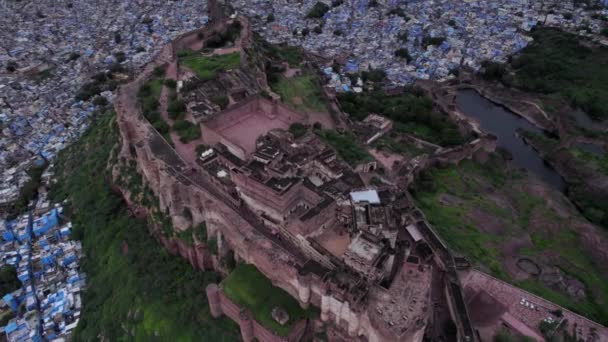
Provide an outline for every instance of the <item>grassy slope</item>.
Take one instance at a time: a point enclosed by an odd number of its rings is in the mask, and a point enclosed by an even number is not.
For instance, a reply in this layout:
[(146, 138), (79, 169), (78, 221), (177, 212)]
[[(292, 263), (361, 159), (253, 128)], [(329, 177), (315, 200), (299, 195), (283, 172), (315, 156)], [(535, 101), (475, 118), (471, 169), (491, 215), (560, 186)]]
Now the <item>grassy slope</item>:
[[(279, 335), (284, 336), (288, 334), (292, 324), (300, 320), (308, 317), (315, 311), (306, 311), (301, 308), (296, 300), (283, 290), (273, 286), (270, 280), (257, 270), (255, 266), (248, 264), (240, 264), (222, 283), (222, 288), (225, 294), (233, 301), (251, 310), (256, 320)], [(287, 311), (289, 315), (289, 321), (283, 326), (276, 322), (271, 316), (272, 308), (279, 307)]]
[[(52, 195), (55, 200), (70, 198), (75, 237), (82, 240), (86, 256), (82, 264), (88, 277), (88, 288), (84, 294), (84, 308), (74, 341), (93, 341), (102, 336), (111, 341), (131, 340), (142, 341), (162, 340), (183, 341), (203, 340), (224, 341), (235, 341), (239, 339), (238, 327), (228, 319), (212, 320), (209, 314), (204, 289), (207, 283), (218, 280), (216, 273), (194, 271), (191, 266), (178, 257), (170, 256), (149, 234), (145, 223), (130, 216), (124, 203), (116, 194), (112, 193), (107, 182), (109, 175), (106, 167), (111, 151), (118, 138), (116, 124), (112, 113), (100, 114), (93, 126), (77, 143), (60, 153), (57, 163), (57, 174), (60, 181), (54, 188)], [(126, 256), (121, 253), (121, 246), (125, 241), (129, 251)]]
[[(303, 75), (290, 78), (280, 77), (272, 86), (273, 91), (280, 95), (284, 101), (297, 110), (302, 111), (327, 112), (327, 108), (324, 101), (321, 96), (321, 90), (317, 82), (316, 76), (309, 74), (305, 74)], [(301, 103), (293, 99), (297, 97), (300, 97)]]
[[(459, 166), (434, 170), (415, 186), (415, 197), (418, 204), (442, 237), (451, 248), (468, 256), (489, 270), (493, 275), (510, 282), (513, 282), (501, 263), (504, 258), (502, 248), (508, 240), (529, 234), (534, 247), (519, 251), (519, 255), (533, 258), (543, 253), (553, 253), (563, 257), (557, 266), (565, 273), (580, 280), (587, 285), (587, 293), (591, 294), (590, 287), (601, 293), (604, 301), (608, 296), (608, 280), (601, 277), (593, 262), (581, 249), (577, 233), (570, 228), (569, 224), (548, 207), (543, 199), (536, 197), (533, 193), (522, 190), (527, 188), (524, 177), (513, 170), (509, 170), (503, 162), (495, 158), (489, 165), (480, 165), (467, 160)], [(604, 324), (608, 323), (608, 308), (602, 307), (592, 295), (583, 301), (575, 301), (567, 295), (556, 291), (535, 280), (527, 280), (516, 284), (530, 291), (600, 322)], [(499, 220), (505, 229), (504, 233), (497, 234), (483, 231), (481, 223), (472, 221), (470, 214), (473, 210), (479, 210)], [(489, 196), (504, 198), (514, 210), (497, 205)], [(440, 203), (440, 194), (448, 194), (458, 199), (449, 204)], [(533, 214), (543, 218), (543, 222), (531, 222)], [(549, 225), (557, 229), (543, 229)]]
[(180, 58), (178, 61), (193, 71), (203, 80), (207, 80), (214, 79), (221, 70), (225, 70), (237, 68), (240, 66), (240, 54), (236, 52), (228, 54), (207, 57), (199, 55), (195, 53), (182, 53), (179, 54)]

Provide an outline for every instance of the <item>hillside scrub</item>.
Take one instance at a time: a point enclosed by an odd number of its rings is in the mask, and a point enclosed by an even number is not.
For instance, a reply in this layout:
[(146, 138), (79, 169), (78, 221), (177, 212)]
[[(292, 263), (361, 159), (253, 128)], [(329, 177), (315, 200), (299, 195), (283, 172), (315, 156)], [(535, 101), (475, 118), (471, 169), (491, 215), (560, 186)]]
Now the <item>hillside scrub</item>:
[[(575, 227), (586, 222), (578, 215), (575, 209), (567, 204), (566, 199), (552, 192), (542, 195), (538, 192), (545, 192), (524, 173), (516, 169), (494, 154), (487, 163), (482, 165), (471, 161), (463, 161), (460, 165), (429, 170), (420, 175), (411, 189), (418, 206), (424, 213), (438, 233), (451, 249), (468, 257), (479, 267), (497, 277), (529, 291), (603, 324), (608, 323), (608, 308), (603, 304), (608, 298), (608, 282), (596, 260), (583, 245), (580, 233)], [(561, 275), (584, 284), (585, 297), (581, 298), (572, 297), (564, 288), (557, 288), (533, 276), (521, 281), (513, 281), (506, 265), (512, 258), (527, 258), (541, 265), (550, 260), (547, 269), (558, 268)], [(545, 196), (552, 196), (548, 201)]]
[(321, 138), (335, 149), (339, 157), (348, 163), (353, 166), (366, 162), (373, 161), (373, 157), (359, 144), (354, 136), (349, 132), (341, 133), (331, 130), (324, 130), (318, 132)]
[(67, 210), (74, 226), (74, 237), (82, 241), (85, 255), (83, 267), (88, 279), (88, 287), (84, 293), (82, 317), (74, 335), (74, 341), (93, 341), (101, 338), (110, 341), (130, 340), (143, 341), (159, 340), (186, 341), (203, 340), (218, 341), (239, 341), (238, 327), (228, 319), (213, 320), (210, 316), (204, 290), (207, 283), (219, 281), (217, 273), (196, 271), (181, 258), (172, 256), (153, 239), (149, 233), (146, 222), (133, 218), (121, 197), (111, 190), (109, 165), (117, 162), (116, 150), (112, 150), (118, 140), (118, 130), (113, 112), (100, 115), (81, 139), (60, 153), (56, 164), (59, 183), (52, 189), (51, 196), (54, 201), (69, 199)]
[(552, 28), (541, 27), (534, 30), (532, 34), (534, 41), (529, 45), (512, 61), (511, 66), (516, 72), (512, 81), (515, 86), (525, 90), (558, 96), (565, 99), (575, 107), (582, 109), (593, 118), (600, 120), (608, 118), (608, 108), (605, 101), (608, 97), (608, 47), (592, 47), (576, 35)]
[(414, 89), (412, 91), (399, 95), (391, 96), (380, 90), (358, 94), (352, 93), (339, 93), (338, 98), (343, 110), (356, 120), (362, 120), (371, 113), (381, 114), (395, 121), (395, 130), (402, 133), (409, 133), (421, 139), (443, 146), (454, 146), (462, 144), (467, 140), (460, 133), (457, 126), (445, 116), (435, 111), (432, 100)]

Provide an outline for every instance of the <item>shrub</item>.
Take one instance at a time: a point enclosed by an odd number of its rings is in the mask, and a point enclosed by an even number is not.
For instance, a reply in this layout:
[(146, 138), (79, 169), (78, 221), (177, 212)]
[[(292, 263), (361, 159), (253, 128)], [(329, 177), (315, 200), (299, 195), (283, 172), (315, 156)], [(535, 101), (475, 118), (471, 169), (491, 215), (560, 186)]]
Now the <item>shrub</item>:
[(186, 110), (186, 106), (184, 102), (178, 99), (171, 99), (168, 105), (167, 111), (171, 119), (176, 120), (183, 116), (184, 115)]
[(384, 81), (386, 77), (386, 73), (384, 70), (378, 69), (373, 69), (369, 68), (371, 69), (367, 71), (363, 71), (361, 76), (363, 81), (365, 82), (369, 81), (374, 82), (380, 82)]
[(96, 96), (93, 100), (93, 104), (97, 106), (104, 106), (108, 104), (108, 100), (103, 96)]
[(322, 18), (329, 10), (330, 9), (328, 5), (322, 2), (318, 1), (311, 9), (308, 13), (307, 16), (309, 18), (317, 18), (315, 19)]
[(229, 102), (229, 100), (227, 96), (221, 95), (219, 96), (215, 96), (212, 98), (212, 102), (213, 102), (219, 106), (222, 110), (226, 108), (228, 106)]
[(506, 68), (503, 64), (491, 61), (484, 61), (481, 63), (483, 70), (481, 74), (484, 79), (491, 80), (502, 80), (502, 79), (506, 72)]
[(293, 135), (296, 139), (302, 136), (307, 132), (307, 128), (305, 125), (298, 123), (294, 123), (289, 126), (289, 132), (293, 134)]
[(165, 65), (161, 65), (156, 67), (155, 68), (153, 71), (153, 75), (156, 77), (164, 77), (166, 71), (166, 67)]
[(180, 141), (183, 143), (188, 143), (191, 141), (198, 139), (201, 135), (201, 131), (199, 126), (189, 121), (185, 120), (179, 120), (174, 123), (173, 128), (177, 133), (180, 137)]
[(431, 45), (438, 46), (442, 44), (445, 40), (445, 37), (435, 37), (425, 36), (422, 41), (422, 46), (426, 48), (427, 47)]
[(121, 63), (125, 61), (126, 59), (126, 54), (124, 52), (120, 51), (118, 53), (117, 51), (114, 55), (117, 60), (118, 63)]
[(153, 123), (153, 127), (161, 134), (165, 134), (169, 132), (170, 127), (169, 126), (166, 122), (162, 120), (158, 120)]
[(412, 60), (412, 57), (411, 57), (407, 48), (401, 48), (395, 51), (395, 56), (405, 59), (408, 63)]
[(80, 54), (76, 52), (71, 52), (73, 53), (70, 53), (68, 60), (71, 61), (77, 60), (81, 56)]
[(83, 85), (75, 97), (76, 101), (85, 101), (98, 94), (102, 91), (101, 87), (99, 86), (97, 82), (90, 82)]
[(168, 79), (164, 81), (164, 84), (168, 87), (174, 89), (177, 87), (177, 82), (175, 80), (171, 79)]

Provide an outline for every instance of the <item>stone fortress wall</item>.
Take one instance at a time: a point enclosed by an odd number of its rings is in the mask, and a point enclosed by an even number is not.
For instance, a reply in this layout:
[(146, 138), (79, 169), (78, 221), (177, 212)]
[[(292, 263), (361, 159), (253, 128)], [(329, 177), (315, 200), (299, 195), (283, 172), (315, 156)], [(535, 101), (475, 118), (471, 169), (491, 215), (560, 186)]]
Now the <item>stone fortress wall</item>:
[[(238, 260), (253, 264), (277, 286), (287, 291), (305, 307), (311, 304), (321, 307), (321, 319), (345, 328), (351, 336), (366, 336), (370, 342), (397, 340), (383, 335), (381, 327), (377, 327), (370, 321), (366, 307), (357, 307), (327, 291), (322, 278), (312, 273), (304, 277), (298, 275), (298, 271), (310, 258), (300, 254), (298, 247), (274, 240), (246, 215), (250, 214), (226, 199), (224, 194), (208, 181), (200, 170), (184, 161), (143, 116), (137, 104), (137, 93), (140, 87), (151, 75), (156, 66), (169, 63), (175, 55), (175, 46), (180, 46), (180, 39), (190, 39), (199, 32), (195, 31), (180, 38), (164, 47), (152, 63), (148, 64), (134, 80), (119, 89), (115, 104), (121, 141), (119, 157), (128, 160), (134, 160), (145, 182), (158, 198), (161, 210), (169, 214), (174, 229), (178, 232), (203, 222), (207, 224), (208, 236), (217, 238), (219, 255), (231, 249)], [(205, 269), (217, 267), (217, 261), (202, 242), (189, 246), (173, 237), (164, 237), (157, 228), (153, 233), (168, 250), (189, 260), (194, 268)], [(249, 335), (263, 334), (263, 329), (258, 323), (252, 323), (254, 332)], [(185, 207), (191, 211), (191, 218), (183, 217)], [(420, 340), (422, 335), (419, 331), (415, 340)], [(250, 325), (244, 324), (246, 331)], [(123, 194), (129, 193), (123, 189)]]

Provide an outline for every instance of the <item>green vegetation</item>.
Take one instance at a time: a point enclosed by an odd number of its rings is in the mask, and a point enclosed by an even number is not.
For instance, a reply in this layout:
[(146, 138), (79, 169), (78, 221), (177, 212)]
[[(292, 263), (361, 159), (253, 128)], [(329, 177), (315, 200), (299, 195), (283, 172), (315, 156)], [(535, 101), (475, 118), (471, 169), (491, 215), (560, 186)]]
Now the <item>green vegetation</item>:
[(385, 81), (386, 77), (387, 76), (385, 71), (381, 69), (374, 69), (370, 67), (369, 70), (361, 72), (361, 77), (364, 82), (379, 83)]
[[(470, 161), (464, 161), (458, 166), (430, 170), (421, 175), (411, 189), (418, 205), (425, 213), (430, 222), (442, 238), (452, 249), (465, 255), (497, 277), (513, 283), (502, 262), (513, 256), (542, 260), (543, 255), (551, 255), (562, 273), (585, 284), (586, 298), (577, 299), (534, 278), (514, 284), (574, 311), (604, 324), (608, 321), (608, 308), (601, 304), (608, 298), (608, 282), (599, 269), (595, 261), (581, 245), (579, 234), (547, 201), (534, 194), (526, 177), (520, 172), (513, 169), (497, 156), (493, 157), (483, 165)], [(514, 240), (520, 240), (529, 237), (531, 248), (507, 252), (506, 245)]]
[(398, 132), (411, 134), (421, 139), (443, 146), (455, 146), (463, 143), (467, 140), (460, 133), (457, 126), (446, 117), (434, 110), (432, 99), (425, 97), (418, 89), (412, 89), (402, 95), (390, 96), (379, 90), (359, 94), (351, 93), (340, 93), (338, 97), (343, 110), (356, 120), (362, 120), (370, 113), (375, 113), (383, 115), (395, 121), (394, 129)]
[(180, 137), (180, 141), (185, 144), (197, 139), (201, 137), (201, 131), (200, 126), (189, 121), (185, 120), (179, 120), (174, 123), (173, 129)]
[(330, 7), (326, 4), (322, 2), (318, 1), (311, 9), (308, 13), (307, 16), (309, 18), (314, 18), (318, 19), (321, 18), (329, 11)]
[(178, 95), (174, 93), (170, 95), (169, 102), (167, 108), (167, 112), (169, 117), (173, 120), (180, 120), (184, 118), (186, 113), (187, 108), (185, 103), (176, 96)]
[(396, 56), (404, 59), (409, 63), (412, 59), (407, 48), (401, 48), (397, 50), (396, 49), (395, 54)]
[(222, 110), (228, 107), (229, 103), (229, 100), (227, 96), (222, 95), (220, 96), (216, 96), (211, 99), (212, 101), (213, 102), (219, 106)]
[(506, 68), (504, 64), (496, 62), (486, 60), (481, 63), (483, 70), (481, 74), (484, 79), (488, 80), (502, 80), (506, 72)]
[(358, 143), (353, 135), (349, 132), (341, 133), (331, 130), (323, 130), (318, 132), (321, 138), (335, 149), (337, 153), (341, 158), (352, 166), (354, 166), (366, 162), (373, 161), (373, 157)]
[(293, 123), (295, 124), (291, 124), (288, 130), (296, 139), (302, 136), (308, 131), (308, 127), (302, 124), (298, 123)]
[(596, 187), (588, 181), (597, 177), (588, 175), (608, 175), (608, 157), (605, 153), (593, 153), (575, 145), (569, 149), (559, 149), (559, 140), (528, 132), (523, 132), (523, 134), (536, 149), (540, 150), (547, 160), (557, 163), (569, 163), (566, 167), (570, 170), (565, 179), (568, 184), (567, 196), (581, 209), (582, 213), (588, 220), (605, 228), (608, 228), (608, 195), (603, 192), (600, 187)]
[(12, 61), (8, 61), (6, 65), (6, 70), (9, 72), (15, 72), (19, 67), (18, 62), (10, 60)]
[(431, 45), (438, 46), (442, 44), (445, 40), (447, 38), (443, 37), (438, 37), (424, 36), (422, 42), (422, 46), (426, 48), (427, 47)]
[(177, 82), (175, 80), (171, 79), (167, 79), (164, 81), (164, 85), (168, 87), (168, 88), (175, 89), (177, 86)]
[(17, 272), (15, 267), (8, 265), (4, 265), (0, 270), (0, 295), (8, 294), (20, 288), (21, 288), (21, 283), (17, 276)]
[(410, 143), (403, 141), (397, 141), (395, 137), (396, 134), (392, 133), (388, 135), (385, 135), (378, 139), (373, 143), (373, 147), (379, 150), (387, 150), (393, 153), (405, 156), (405, 157), (412, 158), (426, 152), (425, 150), (418, 147)]
[(45, 160), (42, 164), (32, 166), (27, 173), (29, 178), (21, 188), (19, 192), (19, 195), (16, 200), (11, 206), (8, 211), (8, 218), (14, 218), (26, 211), (30, 202), (38, 197), (38, 188), (40, 187), (42, 175), (48, 164)]
[(327, 112), (327, 108), (316, 76), (311, 74), (305, 74), (301, 76), (296, 76), (289, 78), (281, 77), (275, 82), (271, 86), (274, 91), (281, 96), (281, 99), (297, 110), (302, 111)]
[[(316, 313), (310, 310), (306, 311), (301, 308), (296, 300), (285, 291), (272, 285), (271, 281), (258, 271), (255, 266), (248, 264), (240, 264), (234, 270), (221, 284), (222, 289), (228, 298), (234, 302), (250, 310), (257, 321), (269, 329), (281, 336), (286, 336), (293, 324), (302, 319), (306, 319), (316, 314)], [(281, 325), (272, 318), (271, 311), (276, 307), (281, 308), (287, 312), (289, 316), (289, 320), (285, 325)]]
[(608, 49), (604, 47), (590, 48), (588, 44), (583, 44), (578, 36), (555, 29), (541, 27), (533, 31), (534, 42), (526, 47), (516, 59), (510, 64), (515, 70), (514, 85), (525, 90), (548, 94), (552, 94), (567, 100), (575, 107), (579, 107), (592, 117), (598, 119), (608, 118), (608, 109), (604, 101), (608, 96)]
[(585, 164), (591, 169), (596, 172), (606, 175), (608, 175), (608, 154), (604, 153), (600, 155), (585, 150), (581, 148), (575, 147), (575, 148), (570, 149), (569, 153), (573, 155), (575, 159)]
[(303, 55), (301, 50), (299, 47), (284, 45), (272, 45), (265, 42), (266, 53), (275, 59), (282, 61), (288, 62), (290, 66), (295, 67), (299, 66), (303, 60)]
[(159, 100), (164, 82), (162, 78), (156, 78), (164, 76), (165, 68), (163, 67), (157, 67), (152, 74), (156, 75), (160, 75), (162, 76), (157, 76), (145, 82), (140, 88), (138, 92), (138, 100), (144, 116), (157, 131), (171, 144), (173, 144), (169, 131), (169, 126), (162, 117), (159, 111)]
[(195, 52), (180, 52), (178, 55), (180, 63), (189, 68), (202, 80), (208, 80), (215, 79), (220, 72), (226, 70), (235, 69), (240, 66), (240, 54), (237, 52), (223, 55), (203, 56)]
[[(109, 341), (147, 341), (160, 340), (183, 341), (236, 341), (240, 339), (237, 326), (227, 318), (216, 320), (211, 318), (204, 292), (205, 284), (218, 281), (216, 273), (195, 271), (191, 266), (180, 258), (172, 256), (150, 236), (146, 222), (133, 218), (121, 198), (111, 190), (108, 181), (112, 176), (106, 166), (117, 161), (115, 145), (118, 140), (118, 131), (113, 113), (106, 113), (99, 116), (96, 121), (80, 140), (60, 153), (56, 163), (59, 182), (50, 194), (53, 200), (58, 201), (67, 198), (71, 207), (67, 208), (74, 225), (74, 237), (82, 240), (85, 255), (83, 267), (88, 279), (88, 286), (84, 294), (84, 306), (80, 322), (75, 332), (74, 341), (93, 341), (102, 338)], [(124, 252), (124, 246), (128, 246), (128, 252)]]

